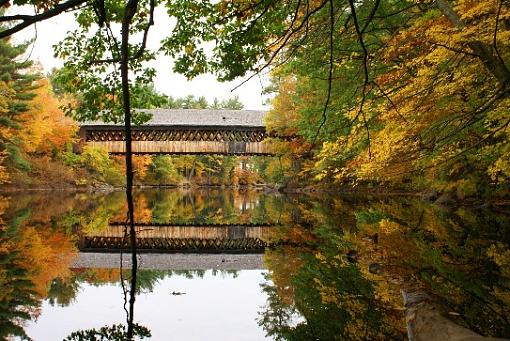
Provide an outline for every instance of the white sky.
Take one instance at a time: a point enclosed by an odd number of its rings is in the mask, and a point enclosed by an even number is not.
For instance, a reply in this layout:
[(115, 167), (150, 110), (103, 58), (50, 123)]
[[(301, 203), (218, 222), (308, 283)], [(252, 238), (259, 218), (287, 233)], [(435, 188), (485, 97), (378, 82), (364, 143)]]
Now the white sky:
[[(211, 103), (214, 98), (223, 99), (238, 95), (244, 105), (244, 109), (251, 109), (255, 110), (268, 109), (264, 104), (266, 98), (261, 95), (263, 79), (255, 77), (233, 92), (230, 91), (244, 80), (242, 78), (232, 82), (221, 83), (217, 81), (213, 75), (208, 74), (199, 76), (188, 82), (184, 76), (172, 72), (173, 64), (171, 58), (159, 55), (152, 65), (157, 71), (155, 82), (156, 89), (162, 93), (176, 97), (183, 97), (190, 94), (197, 96), (204, 96)], [(74, 20), (74, 14), (66, 13), (37, 24), (37, 38), (31, 54), (31, 59), (40, 62), (47, 73), (54, 67), (59, 67), (63, 65), (63, 61), (54, 57), (52, 46), (62, 40), (68, 31), (75, 29), (77, 26)], [(158, 9), (155, 14), (155, 25), (151, 29), (149, 33), (148, 47), (154, 48), (166, 36), (173, 26), (163, 9)], [(29, 27), (13, 36), (17, 42), (26, 41), (35, 37), (35, 27)], [(26, 6), (22, 9), (25, 14), (31, 13), (31, 8)]]
[[(236, 341), (258, 341), (267, 340), (264, 330), (256, 323), (267, 302), (267, 296), (262, 290), (261, 283), (266, 283), (264, 276), (266, 270), (243, 270), (238, 272), (238, 277), (215, 275), (209, 269), (202, 278), (188, 279), (182, 276), (174, 276), (158, 281), (153, 292), (148, 292), (137, 295), (135, 305), (135, 321), (151, 330), (153, 341), (170, 340), (200, 341), (207, 340)], [(28, 335), (35, 340), (42, 341), (62, 340), (74, 331), (116, 324), (125, 323), (125, 313), (123, 309), (123, 296), (120, 284), (97, 286), (81, 282), (79, 292), (74, 302), (66, 307), (52, 306), (45, 300), (42, 306), (41, 314), (37, 320), (28, 322), (25, 329)], [(186, 293), (185, 295), (177, 296), (171, 295), (173, 291)]]

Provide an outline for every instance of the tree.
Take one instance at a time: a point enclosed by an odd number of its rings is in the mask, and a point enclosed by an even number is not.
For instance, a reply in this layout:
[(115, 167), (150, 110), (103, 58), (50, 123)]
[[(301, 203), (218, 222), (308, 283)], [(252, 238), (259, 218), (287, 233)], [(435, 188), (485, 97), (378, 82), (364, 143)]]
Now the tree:
[(219, 101), (216, 97), (213, 102), (209, 107), (209, 108), (214, 109), (223, 109), (238, 110), (242, 110), (244, 106), (242, 102), (240, 101), (238, 96), (236, 94), (236, 96), (226, 99)]
[(90, 329), (77, 331), (72, 333), (63, 340), (69, 341), (78, 341), (101, 340), (113, 340), (117, 341), (132, 340), (135, 335), (140, 339), (150, 338), (151, 334), (150, 330), (146, 327), (135, 323), (127, 327), (120, 324), (115, 324), (111, 326), (105, 326), (98, 329)]
[[(33, 62), (27, 60), (19, 61), (21, 56), (27, 48), (27, 44), (15, 45), (11, 45), (8, 41), (2, 40), (0, 43), (0, 89), (1, 93), (0, 108), (0, 155), (3, 159), (8, 158), (14, 165), (23, 169), (28, 170), (30, 166), (27, 161), (22, 158), (19, 147), (19, 141), (17, 137), (17, 130), (19, 130), (23, 121), (23, 114), (29, 110), (29, 101), (36, 95), (32, 92), (36, 87), (33, 82), (37, 79), (37, 75), (30, 71)], [(0, 174), (0, 183), (6, 182), (8, 178), (5, 168)]]
[(136, 83), (134, 87), (131, 91), (133, 99), (132, 104), (134, 108), (141, 109), (148, 109), (159, 108), (164, 107), (168, 100), (168, 96), (167, 96), (156, 91), (155, 87), (152, 83), (148, 84), (144, 84)]
[[(491, 174), (494, 180), (507, 184), (509, 118), (508, 117), (510, 74), (507, 67), (509, 56), (508, 3), (504, 1), (425, 1), (333, 0), (313, 2), (297, 0), (236, 2), (222, 1), (216, 3), (188, 0), (178, 0), (164, 3), (169, 14), (176, 19), (177, 25), (160, 49), (176, 59), (175, 70), (191, 78), (203, 72), (215, 72), (222, 81), (244, 75), (249, 70), (259, 72), (271, 65), (282, 65), (297, 82), (293, 98), (299, 111), (298, 132), (320, 151), (313, 171), (319, 179), (328, 177), (339, 182), (406, 181), (406, 174), (417, 172), (436, 179), (435, 172), (426, 172), (430, 167), (453, 176), (456, 181), (467, 181), (462, 174), (473, 169)], [(143, 112), (132, 112), (131, 93), (137, 84), (151, 84), (155, 71), (145, 66), (155, 55), (145, 47), (147, 34), (154, 22), (155, 0), (125, 2), (72, 0), (52, 2), (21, 0), (15, 4), (34, 4), (41, 12), (31, 16), (2, 16), (1, 21), (18, 21), (0, 33), (4, 37), (33, 23), (83, 4), (76, 18), (81, 29), (71, 33), (57, 49), (57, 55), (67, 58), (65, 74), (77, 95), (78, 105), (68, 105), (67, 112), (77, 120), (100, 119), (125, 123), (128, 218), (130, 225), (134, 268), (137, 264), (132, 191), (131, 122), (142, 123), (148, 118)], [(371, 288), (352, 267), (340, 266), (348, 279), (349, 293), (355, 295), (358, 291), (371, 292)], [(312, 260), (303, 277), (310, 281), (321, 260)], [(308, 310), (314, 321), (325, 321), (316, 307)], [(315, 299), (324, 293), (322, 282), (316, 285), (312, 294)], [(215, 41), (217, 46), (207, 54), (202, 43)], [(468, 152), (478, 149), (483, 150), (481, 157)], [(335, 288), (338, 283), (326, 283), (325, 289)], [(132, 279), (132, 294), (136, 286), (136, 273)], [(361, 309), (361, 317), (372, 313), (367, 309)], [(306, 299), (302, 299), (303, 309), (309, 308)], [(359, 278), (364, 287), (354, 286)], [(129, 316), (132, 325), (133, 313), (131, 309)], [(122, 31), (114, 30), (119, 23)]]
[(59, 108), (60, 104), (51, 92), (50, 83), (48, 79), (42, 78), (33, 83), (38, 87), (33, 93), (34, 97), (30, 102), (30, 108), (24, 114), (20, 115), (23, 123), (18, 134), (22, 144), (22, 149), (28, 153), (34, 153), (50, 155), (54, 150), (63, 150), (66, 143), (72, 141), (77, 130), (76, 124), (70, 119), (65, 117), (63, 111)]
[(181, 179), (181, 177), (178, 173), (176, 167), (172, 158), (168, 156), (159, 155), (153, 157), (150, 165), (149, 166), (149, 181), (154, 181), (154, 183), (163, 185), (170, 184), (174, 184), (178, 183)]
[(184, 97), (178, 98), (169, 97), (167, 103), (163, 106), (170, 109), (206, 109), (208, 106), (207, 100), (202, 96), (195, 98), (192, 94)]

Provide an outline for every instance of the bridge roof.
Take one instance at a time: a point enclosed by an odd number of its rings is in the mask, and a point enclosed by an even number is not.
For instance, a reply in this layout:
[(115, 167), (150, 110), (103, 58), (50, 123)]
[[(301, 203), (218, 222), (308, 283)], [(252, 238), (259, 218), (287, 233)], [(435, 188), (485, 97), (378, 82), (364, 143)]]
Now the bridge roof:
[[(221, 253), (217, 254), (205, 253), (200, 254), (180, 253), (175, 253), (171, 254), (165, 253), (139, 253), (138, 269), (145, 269), (174, 270), (207, 270), (211, 269), (222, 270), (239, 270), (254, 269), (261, 270), (267, 268), (264, 263), (262, 254), (243, 254)], [(119, 257), (118, 253), (93, 252), (79, 252), (77, 258), (72, 261), (70, 267), (75, 269), (84, 268), (108, 268), (119, 269)], [(123, 261), (123, 266), (128, 269), (131, 265), (131, 257), (125, 257)]]
[[(249, 110), (226, 110), (204, 109), (143, 109), (143, 111), (152, 115), (152, 118), (143, 126), (201, 126), (250, 127), (264, 127), (263, 119), (266, 113), (265, 111)], [(80, 124), (80, 126), (121, 126), (122, 124), (105, 123), (101, 121), (88, 121)]]

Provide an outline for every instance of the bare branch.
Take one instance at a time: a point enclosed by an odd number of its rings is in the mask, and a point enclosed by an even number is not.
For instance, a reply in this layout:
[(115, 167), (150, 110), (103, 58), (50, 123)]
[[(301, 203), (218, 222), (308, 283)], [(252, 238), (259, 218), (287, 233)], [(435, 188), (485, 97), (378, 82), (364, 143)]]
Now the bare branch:
[(380, 4), (380, 0), (376, 0), (374, 6), (371, 11), (361, 31), (362, 35), (365, 32), (369, 25), (372, 21), (375, 15)]
[(105, 23), (106, 19), (106, 15), (104, 3), (104, 0), (96, 0), (94, 4), (93, 5), (93, 9), (97, 17), (98, 21), (98, 26), (102, 28)]
[(72, 8), (87, 2), (87, 0), (68, 0), (67, 2), (59, 4), (55, 6), (51, 9), (45, 12), (31, 16), (27, 15), (1, 16), (0, 18), (0, 22), (19, 21), (21, 20), (22, 22), (0, 32), (0, 39), (7, 37), (15, 33), (20, 31), (33, 24), (40, 21), (46, 20)]
[[(154, 18), (155, 0), (150, 0), (150, 11), (149, 20), (146, 27), (145, 27), (141, 45), (140, 47), (134, 55), (128, 57), (128, 61), (138, 60), (142, 56), (146, 49), (146, 45), (149, 31), (150, 27), (154, 25)], [(118, 63), (122, 62), (122, 56), (115, 57), (106, 59), (93, 60), (90, 64), (105, 64)], [(112, 47), (111, 39), (117, 52), (119, 48), (118, 43), (113, 34), (110, 26), (109, 22), (105, 21), (107, 29), (107, 34), (109, 41), (110, 47)]]
[(120, 48), (119, 43), (114, 34), (109, 21), (107, 19), (105, 22), (106, 30), (108, 41), (108, 43), (112, 52), (112, 55), (115, 59), (114, 51), (115, 52), (117, 53), (117, 57), (120, 58)]
[[(239, 87), (243, 85), (265, 69), (270, 66), (276, 57), (285, 46), (290, 39), (293, 35), (301, 30), (305, 24), (308, 28), (308, 21), (312, 15), (316, 13), (323, 8), (328, 1), (323, 1), (318, 7), (307, 13), (307, 14), (298, 26), (285, 36), (286, 35), (281, 35), (284, 37), (284, 41), (280, 45), (272, 54), (268, 61), (253, 74), (244, 80), (238, 85), (231, 89), (231, 93), (232, 92), (239, 88)], [(269, 46), (273, 46), (277, 42), (272, 42)], [(282, 39), (280, 37), (277, 41)], [(289, 32), (289, 28), (288, 30), (285, 32)]]
[(220, 20), (214, 22), (214, 24), (220, 24), (225, 22), (235, 17), (242, 15), (243, 12), (255, 9), (257, 7), (264, 2), (264, 0), (260, 0), (260, 1), (246, 7), (247, 8), (240, 9), (233, 13), (227, 16), (222, 16)]
[(150, 27), (154, 25), (154, 18), (155, 0), (150, 0), (150, 11), (149, 20), (146, 27), (145, 28), (143, 37), (141, 45), (139, 49), (132, 58), (137, 59), (141, 57), (145, 51), (146, 47), (147, 40)]
[[(37, 22), (36, 24), (35, 22), (34, 27), (34, 36), (33, 40), (31, 44), (31, 48), (29, 53), (25, 59), (24, 63), (25, 62), (27, 62), (31, 57), (33, 53), (38, 36)], [(34, 6), (34, 11), (36, 10)]]
[(443, 44), (435, 42), (431, 42), (431, 45), (441, 47), (451, 51), (475, 57), (479, 57), (477, 54), (467, 51), (459, 49)]
[(354, 25), (358, 39), (358, 40), (363, 51), (363, 60), (364, 80), (365, 86), (370, 83), (369, 82), (368, 59), (368, 53), (364, 40), (363, 36), (363, 32), (360, 29), (354, 4), (354, 0), (349, 0), (350, 7)]
[(330, 21), (329, 44), (329, 62), (328, 83), (328, 87), (326, 100), (324, 106), (322, 113), (322, 120), (320, 124), (312, 141), (312, 145), (314, 144), (322, 128), (327, 120), (327, 111), (329, 104), (331, 96), (332, 88), (332, 82), (334, 63), (334, 28), (335, 24), (334, 15), (334, 4), (333, 0), (329, 0), (330, 8), (329, 15), (330, 13)]
[(378, 83), (374, 81), (372, 81), (372, 85), (373, 83), (385, 98), (386, 98), (397, 114), (403, 121), (407, 123), (407, 119), (402, 115), (395, 104), (391, 99), (388, 94), (384, 91)]
[(363, 108), (366, 99), (367, 91), (366, 93), (367, 88), (370, 83), (369, 77), (368, 62), (368, 51), (363, 37), (363, 33), (359, 26), (358, 20), (354, 3), (354, 0), (349, 0), (349, 3), (356, 33), (358, 37), (358, 40), (363, 51), (363, 61), (364, 81), (363, 86), (362, 97), (359, 109), (357, 114), (353, 121), (353, 122), (357, 120), (361, 114), (367, 133), (368, 141), (368, 145), (369, 159), (371, 159), (371, 147), (370, 134), (368, 124)]
[(417, 6), (417, 4), (412, 4), (399, 10), (395, 12), (384, 15), (374, 15), (374, 18), (381, 19), (385, 19), (395, 15), (397, 15), (408, 10), (413, 8)]
[(503, 2), (504, 1), (500, 0), (499, 3), (498, 9), (495, 21), (495, 27), (493, 37), (493, 47), (495, 51), (498, 58), (502, 64), (506, 66), (505, 62), (501, 56), (501, 55), (499, 51), (497, 41), (497, 37), (499, 22), (499, 18), (500, 16), (503, 3)]
[[(253, 28), (256, 24), (259, 19), (265, 15), (271, 6), (275, 3), (274, 1), (270, 1), (267, 5), (262, 11), (255, 19), (251, 21), (249, 25), (244, 31), (245, 34), (252, 30)], [(298, 6), (299, 8), (299, 3)]]

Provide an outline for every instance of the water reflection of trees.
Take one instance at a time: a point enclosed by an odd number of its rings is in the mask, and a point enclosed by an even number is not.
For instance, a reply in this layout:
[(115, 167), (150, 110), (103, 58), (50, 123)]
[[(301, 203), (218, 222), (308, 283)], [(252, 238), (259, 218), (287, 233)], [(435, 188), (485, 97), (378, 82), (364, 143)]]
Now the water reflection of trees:
[[(207, 191), (171, 190), (149, 190), (135, 192), (134, 210), (137, 224), (200, 224), (204, 223), (211, 224), (264, 224), (277, 221), (282, 214), (286, 207), (284, 197), (274, 196), (266, 196), (259, 192), (252, 191), (212, 190)], [(96, 204), (92, 205), (84, 212), (76, 212), (70, 211), (61, 217), (68, 225), (79, 225), (84, 232), (99, 231), (107, 226), (109, 221), (124, 221), (126, 216), (127, 208), (123, 194), (115, 192), (96, 199)]]
[[(69, 265), (77, 254), (76, 242), (80, 233), (87, 233), (101, 230), (108, 226), (109, 222), (117, 217), (125, 217), (126, 206), (124, 193), (116, 192), (107, 195), (93, 194), (62, 193), (40, 193), (0, 198), (0, 308), (0, 340), (12, 336), (28, 338), (23, 327), (26, 321), (37, 318), (43, 299), (48, 299), (50, 304), (65, 306), (73, 303), (83, 281), (97, 286), (106, 283), (119, 283), (121, 276), (121, 269), (69, 269)], [(197, 222), (206, 221), (237, 222), (245, 220), (258, 219), (254, 212), (262, 212), (255, 203), (259, 194), (249, 193), (219, 192), (215, 193), (203, 192), (192, 193), (188, 192), (153, 191), (148, 193), (137, 193), (137, 217), (154, 221), (168, 222), (172, 220)], [(136, 294), (152, 291), (160, 280), (172, 276), (183, 276), (187, 278), (204, 277), (204, 271), (174, 271), (140, 270), (136, 279)], [(237, 276), (237, 272), (215, 271), (212, 275)], [(131, 281), (129, 271), (123, 274), (125, 280)], [(258, 217), (264, 218), (264, 213), (259, 213)], [(237, 209), (235, 203), (240, 203)]]
[[(256, 192), (208, 191), (145, 191), (136, 193), (136, 216), (147, 222), (164, 224), (170, 222), (248, 223), (277, 222), (282, 225), (270, 237), (286, 244), (266, 252), (265, 260), (270, 272), (264, 291), (269, 295), (268, 303), (259, 321), (269, 334), (280, 339), (296, 340), (321, 339), (358, 339), (403, 338), (404, 326), (400, 290), (426, 290), (444, 304), (458, 322), (482, 334), (503, 337), (510, 337), (510, 223), (508, 213), (464, 208), (446, 209), (415, 200), (384, 200), (267, 196)], [(69, 265), (77, 252), (75, 242), (79, 233), (101, 231), (113, 220), (125, 218), (125, 201), (123, 193), (113, 193), (106, 196), (74, 195), (55, 196), (49, 201), (47, 195), (24, 196), (19, 198), (0, 198), (0, 287), (0, 339), (14, 334), (24, 338), (23, 322), (38, 316), (42, 300), (46, 298), (53, 304), (65, 306), (73, 302), (82, 282), (97, 285), (120, 283), (121, 269), (69, 269)], [(136, 281), (136, 294), (153, 291), (159, 281), (170, 276), (202, 278), (204, 271), (139, 270)], [(128, 281), (132, 278), (128, 271), (121, 275)], [(223, 276), (236, 276), (236, 273), (217, 272)]]
[[(403, 339), (404, 325), (400, 309), (380, 298), (374, 283), (367, 279), (356, 265), (348, 263), (341, 254), (344, 249), (330, 243), (330, 246), (298, 250), (286, 248), (273, 251), (265, 255), (270, 272), (268, 278), (275, 284), (264, 284), (263, 289), (268, 296), (268, 304), (260, 316), (259, 322), (265, 329), (267, 334), (279, 340), (350, 340)], [(283, 268), (276, 267), (285, 263), (285, 259), (293, 259), (292, 265), (287, 263)]]
[(22, 324), (24, 320), (28, 320), (36, 315), (36, 310), (39, 305), (39, 301), (33, 288), (33, 283), (28, 279), (28, 269), (18, 266), (21, 259), (19, 253), (6, 250), (3, 242), (0, 246), (2, 250), (0, 253), (0, 265), (1, 269), (0, 282), (0, 286), (2, 290), (0, 294), (0, 339), (5, 340), (10, 336), (17, 336), (23, 339), (28, 339)]
[[(126, 326), (121, 324), (113, 324), (115, 325), (100, 327), (102, 328), (81, 330), (72, 333), (63, 340), (68, 341), (84, 341), (105, 340), (122, 341), (133, 340), (133, 338), (128, 336), (128, 330)], [(141, 339), (152, 336), (149, 329), (136, 323), (135, 322), (132, 326), (133, 329), (132, 334), (133, 337), (138, 337)]]
[(51, 208), (44, 207), (40, 198), (36, 198), (34, 206), (25, 206), (26, 202), (5, 197), (0, 197), (0, 288), (0, 339), (5, 339), (9, 336), (17, 336), (23, 339), (29, 339), (23, 328), (24, 321), (37, 317), (42, 300), (48, 293), (48, 282), (58, 276), (65, 278), (69, 275), (68, 264), (74, 256), (76, 251), (71, 235), (66, 231), (55, 226), (52, 222)]
[(18, 195), (11, 197), (0, 197), (0, 288), (0, 339), (5, 339), (10, 336), (17, 336), (23, 339), (29, 339), (24, 329), (24, 325), (27, 321), (38, 317), (43, 299), (48, 298), (51, 302), (62, 305), (69, 305), (74, 299), (79, 286), (69, 268), (70, 263), (77, 256), (76, 237), (75, 233), (80, 228), (93, 230), (108, 222), (109, 218), (118, 211), (117, 201), (105, 201), (104, 196), (77, 194), (60, 192), (51, 194), (51, 198), (45, 193), (36, 193), (32, 195)]
[[(302, 247), (281, 247), (266, 253), (265, 260), (273, 284), (263, 286), (269, 297), (268, 305), (261, 315), (259, 322), (271, 336), (283, 340), (322, 339), (398, 339), (404, 337), (401, 289), (410, 291), (425, 290), (437, 299), (457, 322), (485, 335), (510, 337), (510, 275), (510, 227), (508, 214), (485, 210), (475, 210), (464, 208), (448, 209), (413, 200), (350, 200), (336, 198), (324, 200), (296, 199), (294, 205), (299, 211), (293, 218), (288, 215), (283, 217), (284, 224), (273, 237)], [(295, 216), (301, 217), (301, 223), (295, 223)]]
[[(84, 283), (99, 287), (107, 285), (118, 285), (122, 279), (128, 283), (131, 279), (131, 271), (128, 269), (124, 269), (122, 274), (120, 268), (96, 268), (78, 269), (71, 269), (71, 276), (64, 279), (57, 277), (51, 283), (47, 298), (50, 304), (55, 305), (66, 306), (72, 303), (75, 299), (81, 288)], [(137, 275), (136, 294), (147, 293), (152, 293), (159, 283), (166, 279), (176, 277), (183, 277), (187, 279), (202, 279), (206, 273), (206, 270), (164, 270), (138, 269)], [(219, 270), (215, 269), (210, 271), (213, 276), (230, 277), (235, 278), (239, 275), (237, 270)]]
[(211, 190), (207, 191), (145, 191), (136, 193), (135, 210), (138, 222), (162, 224), (170, 222), (175, 224), (192, 222), (198, 224), (203, 223), (216, 224), (267, 223), (272, 217), (268, 216), (266, 203), (261, 198), (261, 193), (254, 191), (230, 191)]

